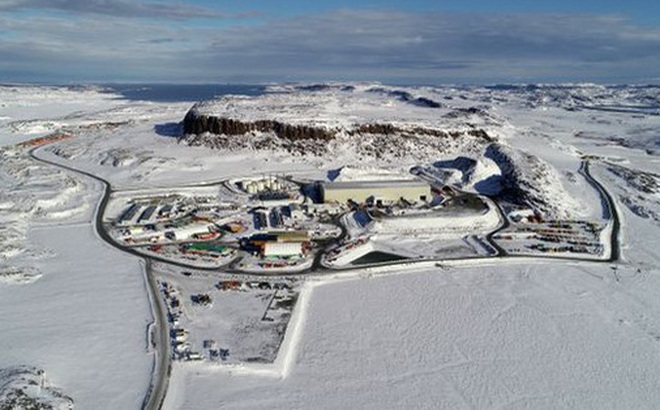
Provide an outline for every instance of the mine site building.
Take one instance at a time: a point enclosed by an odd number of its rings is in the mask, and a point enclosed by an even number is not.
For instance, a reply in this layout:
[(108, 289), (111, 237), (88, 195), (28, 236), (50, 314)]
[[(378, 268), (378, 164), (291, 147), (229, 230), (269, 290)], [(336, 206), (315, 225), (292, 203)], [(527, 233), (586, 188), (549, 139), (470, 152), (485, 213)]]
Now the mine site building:
[(396, 202), (402, 198), (410, 202), (425, 201), (431, 199), (431, 189), (430, 185), (420, 180), (412, 180), (385, 180), (363, 181), (331, 182), (323, 184), (322, 189), (324, 202), (338, 202), (343, 203), (351, 200), (358, 203), (363, 203), (372, 198), (375, 204)]
[(209, 230), (209, 226), (201, 224), (191, 224), (184, 227), (178, 228), (174, 230), (174, 238), (178, 240), (182, 240), (191, 238), (206, 239), (200, 236), (212, 234)]
[(263, 257), (283, 257), (298, 256), (303, 254), (303, 242), (266, 242), (263, 247)]

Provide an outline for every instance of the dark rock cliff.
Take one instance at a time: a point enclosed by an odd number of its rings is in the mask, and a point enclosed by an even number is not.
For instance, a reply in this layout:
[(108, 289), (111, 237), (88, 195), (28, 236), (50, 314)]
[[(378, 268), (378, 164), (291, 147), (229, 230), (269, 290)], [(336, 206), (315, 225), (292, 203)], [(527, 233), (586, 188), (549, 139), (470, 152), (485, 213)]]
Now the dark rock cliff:
[(385, 122), (379, 122), (356, 124), (346, 127), (339, 124), (335, 126), (317, 125), (312, 122), (298, 125), (276, 120), (263, 119), (250, 121), (237, 119), (202, 110), (197, 106), (193, 106), (187, 114), (181, 124), (183, 135), (179, 141), (192, 146), (201, 146), (228, 151), (238, 151), (242, 150), (259, 151), (285, 152), (293, 156), (312, 156), (328, 158), (350, 154), (360, 160), (379, 160), (398, 161), (403, 159), (420, 162), (426, 162), (451, 153), (460, 152), (465, 155), (477, 155), (489, 144), (496, 140), (484, 131), (466, 124), (459, 130), (446, 130), (411, 124), (396, 124)]
[[(272, 133), (283, 139), (295, 141), (300, 140), (307, 140), (328, 141), (333, 139), (339, 131), (338, 129), (331, 129), (306, 125), (292, 125), (273, 120), (258, 120), (249, 122), (223, 117), (199, 114), (194, 107), (187, 114), (182, 123), (184, 135), (198, 135), (206, 133), (219, 135), (234, 136), (243, 135), (254, 132), (267, 133)], [(435, 137), (452, 138), (458, 138), (466, 134), (488, 142), (495, 141), (484, 130), (474, 129), (467, 131), (446, 131), (421, 127), (408, 127), (404, 128), (385, 123), (362, 124), (345, 131), (350, 136), (368, 135), (401, 136), (405, 137), (418, 135)]]
[(300, 125), (292, 125), (272, 120), (259, 120), (251, 122), (245, 122), (238, 120), (222, 117), (200, 115), (193, 109), (188, 112), (183, 121), (183, 131), (185, 135), (194, 134), (198, 135), (208, 132), (213, 134), (230, 136), (243, 135), (252, 132), (271, 132), (281, 138), (291, 140), (302, 140), (306, 139), (323, 140), (331, 140), (335, 135), (335, 131), (329, 130), (324, 128)]

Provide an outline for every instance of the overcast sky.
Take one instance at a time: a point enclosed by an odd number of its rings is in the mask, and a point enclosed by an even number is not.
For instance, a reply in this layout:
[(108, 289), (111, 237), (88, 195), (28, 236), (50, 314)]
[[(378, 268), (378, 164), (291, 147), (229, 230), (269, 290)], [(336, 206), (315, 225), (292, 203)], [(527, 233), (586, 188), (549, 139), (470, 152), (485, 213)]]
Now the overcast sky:
[(0, 82), (48, 82), (52, 83), (103, 82), (254, 83), (281, 81), (315, 81), (370, 80), (406, 84), (548, 82), (660, 83), (660, 1), (654, 0), (561, 0), (542, 2), (531, 0), (475, 0), (464, 2), (435, 0), (381, 1), (265, 0), (257, 1), (91, 0), (0, 0)]

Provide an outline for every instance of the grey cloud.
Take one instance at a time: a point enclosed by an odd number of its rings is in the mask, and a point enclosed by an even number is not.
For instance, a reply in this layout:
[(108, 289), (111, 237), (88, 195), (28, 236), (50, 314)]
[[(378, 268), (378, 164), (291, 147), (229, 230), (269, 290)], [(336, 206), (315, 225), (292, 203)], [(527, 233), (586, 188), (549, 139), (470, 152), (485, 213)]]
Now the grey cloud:
[[(251, 25), (232, 25), (222, 28), (162, 24), (155, 20), (146, 20), (138, 25), (122, 18), (86, 17), (87, 25), (50, 18), (35, 18), (20, 22), (0, 18), (0, 24), (22, 41), (0, 40), (0, 57), (17, 48), (22, 52), (10, 59), (0, 58), (0, 71), (13, 72), (22, 65), (33, 67), (36, 60), (48, 74), (62, 65), (80, 67), (74, 72), (86, 78), (119, 76), (135, 80), (192, 81), (308, 80), (343, 79), (422, 82), (455, 81), (479, 82), (488, 81), (585, 80), (655, 78), (660, 60), (660, 28), (638, 26), (621, 16), (599, 15), (527, 14), (511, 15), (483, 14), (421, 14), (394, 12), (345, 10), (321, 15), (308, 15)], [(62, 75), (73, 72), (62, 69)]]
[(147, 22), (133, 24), (129, 21), (99, 17), (86, 17), (83, 22), (39, 17), (19, 21), (0, 16), (0, 26), (6, 26), (13, 34), (10, 39), (0, 41), (0, 79), (11, 81), (17, 72), (24, 70), (26, 76), (32, 73), (40, 73), (36, 79), (47, 78), (58, 78), (62, 81), (103, 81), (115, 79), (127, 80), (140, 79), (175, 79), (187, 73), (181, 61), (184, 57), (182, 50), (160, 40), (176, 37), (179, 47), (186, 47), (190, 36), (195, 36), (200, 31), (190, 34), (187, 29)]
[(235, 28), (220, 33), (212, 47), (213, 55), (219, 61), (248, 63), (256, 68), (288, 66), (292, 70), (323, 70), (331, 67), (357, 71), (371, 71), (376, 75), (386, 75), (389, 69), (407, 70), (411, 76), (426, 75), (435, 70), (442, 76), (453, 70), (454, 77), (505, 76), (509, 73), (529, 76), (546, 75), (554, 69), (558, 75), (581, 72), (585, 75), (606, 76), (624, 67), (630, 75), (648, 75), (651, 69), (640, 66), (642, 61), (660, 59), (660, 29), (635, 26), (623, 17), (604, 15), (533, 14), (502, 15), (492, 14), (425, 14), (347, 11), (321, 16), (304, 16), (259, 27)]
[(29, 9), (44, 10), (55, 10), (76, 13), (82, 13), (104, 15), (119, 17), (186, 19), (196, 18), (213, 19), (222, 19), (246, 17), (251, 13), (241, 14), (226, 13), (211, 9), (197, 6), (177, 4), (120, 0), (10, 0), (0, 5), (0, 11), (13, 11)]
[(375, 64), (388, 56), (408, 57), (412, 68), (419, 63), (430, 64), (436, 60), (504, 58), (535, 59), (555, 58), (585, 61), (614, 61), (624, 58), (657, 55), (660, 50), (660, 30), (635, 27), (624, 20), (595, 16), (555, 15), (465, 15), (372, 14), (353, 12), (344, 12), (326, 16), (294, 19), (257, 28), (239, 29), (224, 33), (214, 46), (218, 54), (251, 55), (250, 50), (258, 49), (265, 53), (306, 55), (315, 59), (333, 58), (343, 60), (374, 58)]
[(154, 44), (164, 44), (173, 43), (177, 41), (176, 39), (172, 38), (154, 38), (156, 39), (151, 39), (143, 41), (141, 41), (141, 43)]

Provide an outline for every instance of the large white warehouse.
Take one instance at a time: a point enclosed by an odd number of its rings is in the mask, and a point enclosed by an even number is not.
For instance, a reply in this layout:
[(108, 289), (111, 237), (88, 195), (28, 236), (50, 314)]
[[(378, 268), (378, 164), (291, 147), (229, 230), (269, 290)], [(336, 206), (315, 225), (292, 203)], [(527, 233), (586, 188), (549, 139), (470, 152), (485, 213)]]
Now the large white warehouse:
[(323, 185), (323, 194), (324, 202), (347, 202), (349, 199), (359, 203), (365, 202), (368, 198), (373, 197), (374, 202), (391, 202), (398, 201), (401, 197), (411, 202), (420, 201), (426, 201), (431, 199), (431, 189), (429, 184), (419, 180), (375, 180), (373, 181), (359, 181), (331, 182)]
[(298, 256), (303, 254), (303, 242), (265, 242), (263, 249), (263, 256), (267, 257), (270, 256), (283, 257), (294, 256)]

